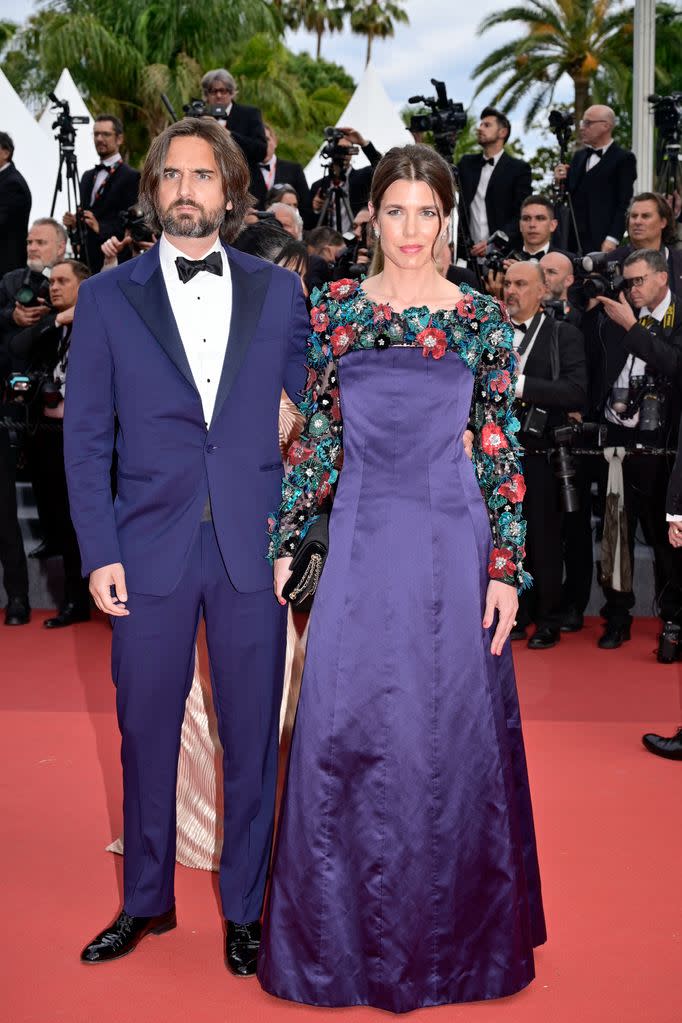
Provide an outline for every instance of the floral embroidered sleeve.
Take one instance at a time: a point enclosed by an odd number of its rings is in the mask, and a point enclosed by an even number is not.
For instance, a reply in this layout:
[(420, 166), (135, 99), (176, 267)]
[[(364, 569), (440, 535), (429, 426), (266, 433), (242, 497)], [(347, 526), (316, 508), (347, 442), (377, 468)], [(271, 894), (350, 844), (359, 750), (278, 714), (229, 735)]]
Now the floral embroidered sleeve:
[(288, 471), (282, 482), (282, 501), (278, 510), (269, 520), (270, 539), (268, 557), (271, 562), (280, 557), (288, 557), (294, 554), (312, 523), (330, 506), (342, 459), (342, 430), (336, 362), (329, 337), (329, 322), (327, 292), (326, 288), (313, 291), (311, 317), (312, 331), (307, 344), (306, 360), (308, 376), (302, 399), (298, 406), (305, 420), (303, 431), (287, 452)]
[(488, 509), (494, 544), (488, 567), (490, 577), (524, 589), (532, 585), (532, 579), (524, 569), (526, 523), (522, 516), (522, 500), (526, 489), (520, 465), (516, 435), (520, 425), (513, 412), (516, 377), (516, 357), (513, 351), (513, 331), (506, 312), (496, 301), (486, 296), (476, 297), (480, 357), (475, 375), (472, 414), (475, 436), (473, 460), (478, 481)]

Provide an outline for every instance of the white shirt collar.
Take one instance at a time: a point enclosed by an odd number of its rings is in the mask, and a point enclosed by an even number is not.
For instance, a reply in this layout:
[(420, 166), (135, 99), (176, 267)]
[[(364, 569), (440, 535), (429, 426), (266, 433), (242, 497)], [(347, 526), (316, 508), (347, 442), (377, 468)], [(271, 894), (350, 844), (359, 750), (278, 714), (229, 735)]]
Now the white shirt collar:
[(107, 167), (111, 167), (120, 162), (122, 162), (122, 156), (118, 152), (100, 162)]
[[(169, 239), (165, 233), (162, 233), (159, 243), (159, 257), (162, 264), (165, 269), (175, 271), (175, 261), (177, 257), (190, 258), (173, 244)], [(203, 253), (195, 258), (198, 259), (204, 259), (210, 252), (219, 251), (224, 255), (224, 251), (219, 236)]]
[(8, 162), (1, 166), (0, 169), (0, 174), (3, 170), (4, 171), (10, 167), (11, 165), (11, 161), (8, 161)]
[(653, 310), (649, 310), (646, 306), (639, 310), (639, 314), (640, 318), (644, 316), (652, 316), (652, 318), (660, 322), (664, 317), (672, 301), (672, 295), (670, 289), (668, 289), (664, 298)]

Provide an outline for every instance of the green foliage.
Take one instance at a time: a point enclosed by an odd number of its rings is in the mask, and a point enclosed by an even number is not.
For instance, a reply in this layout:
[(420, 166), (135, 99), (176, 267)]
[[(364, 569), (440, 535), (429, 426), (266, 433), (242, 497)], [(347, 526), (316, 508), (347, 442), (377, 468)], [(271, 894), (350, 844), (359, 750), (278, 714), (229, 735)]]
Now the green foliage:
[(395, 36), (395, 25), (399, 23), (409, 24), (409, 18), (404, 8), (404, 0), (347, 0), (346, 9), (350, 16), (350, 25), (352, 33), (367, 37), (366, 65), (370, 62), (373, 42), (375, 38), (384, 39)]

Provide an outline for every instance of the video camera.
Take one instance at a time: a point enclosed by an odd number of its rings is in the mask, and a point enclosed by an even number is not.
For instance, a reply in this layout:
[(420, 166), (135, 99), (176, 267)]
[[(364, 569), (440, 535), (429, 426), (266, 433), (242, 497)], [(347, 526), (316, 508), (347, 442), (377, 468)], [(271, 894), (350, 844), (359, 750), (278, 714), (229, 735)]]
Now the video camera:
[(665, 96), (660, 96), (656, 94), (651, 94), (647, 98), (653, 109), (654, 123), (662, 139), (666, 143), (679, 142), (682, 134), (682, 92), (675, 92)]
[(563, 112), (554, 108), (549, 114), (548, 121), (550, 130), (556, 137), (563, 154), (567, 148), (573, 131), (574, 123), (574, 119), (572, 114)]
[(183, 105), (183, 112), (186, 117), (204, 117), (208, 116), (220, 120), (228, 120), (228, 111), (226, 106), (218, 104), (208, 104), (204, 101), (200, 99), (191, 99), (189, 103)]
[(340, 145), (341, 140), (346, 138), (345, 133), (336, 127), (329, 126), (324, 128), (324, 134), (325, 142), (320, 152), (320, 159), (329, 161), (334, 164), (342, 162), (348, 157), (353, 156), (359, 153), (359, 147), (355, 145), (345, 146)]
[(496, 230), (488, 240), (485, 252), (479, 263), (482, 275), (485, 277), (489, 272), (498, 273), (504, 272), (504, 264), (506, 260), (522, 261), (522, 255), (515, 251), (508, 235), (503, 230)]
[(134, 242), (152, 242), (154, 238), (153, 232), (146, 226), (144, 215), (140, 204), (133, 204), (119, 214), (124, 230), (127, 230)]
[(436, 91), (436, 97), (413, 96), (408, 99), (410, 104), (422, 103), (430, 108), (431, 113), (413, 115), (410, 122), (410, 131), (416, 133), (432, 132), (438, 150), (438, 143), (446, 140), (449, 151), (453, 149), (454, 141), (453, 136), (466, 127), (467, 119), (463, 104), (454, 102), (448, 99), (446, 86), (444, 82), (432, 78), (431, 82)]
[(54, 93), (47, 93), (53, 108), (57, 108), (60, 112), (52, 125), (52, 130), (57, 130), (55, 137), (58, 141), (62, 150), (73, 152), (75, 145), (76, 130), (74, 126), (88, 124), (90, 119), (86, 116), (71, 116), (69, 102), (59, 100)]
[(576, 281), (568, 288), (568, 300), (579, 311), (584, 311), (591, 300), (598, 297), (603, 296), (617, 300), (623, 288), (623, 281), (621, 264), (616, 260), (609, 259), (609, 253), (599, 252), (591, 252), (584, 256), (577, 257), (572, 260)]

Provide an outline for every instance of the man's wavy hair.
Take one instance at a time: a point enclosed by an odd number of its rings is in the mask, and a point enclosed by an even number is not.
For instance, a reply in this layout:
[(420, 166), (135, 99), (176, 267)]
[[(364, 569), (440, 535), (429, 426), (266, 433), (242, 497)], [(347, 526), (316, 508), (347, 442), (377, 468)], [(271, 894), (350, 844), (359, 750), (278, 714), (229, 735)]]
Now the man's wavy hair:
[(225, 202), (231, 201), (232, 209), (226, 211), (219, 235), (226, 241), (231, 242), (240, 233), (246, 210), (256, 202), (249, 193), (250, 173), (246, 160), (240, 148), (224, 128), (212, 118), (190, 117), (172, 124), (154, 139), (147, 155), (141, 177), (139, 193), (139, 201), (147, 225), (155, 234), (160, 235), (162, 231), (157, 205), (159, 187), (166, 164), (169, 146), (175, 138), (197, 137), (208, 142), (213, 151), (222, 182)]

